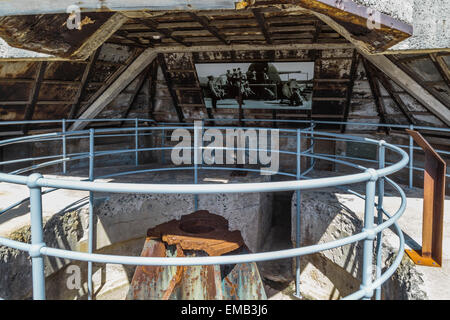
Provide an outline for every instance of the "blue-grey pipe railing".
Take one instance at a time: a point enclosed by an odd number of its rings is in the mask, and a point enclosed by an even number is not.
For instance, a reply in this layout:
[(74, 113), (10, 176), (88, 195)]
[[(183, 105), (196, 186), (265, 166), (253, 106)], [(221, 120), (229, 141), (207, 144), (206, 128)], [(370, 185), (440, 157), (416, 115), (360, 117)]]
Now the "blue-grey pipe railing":
[[(62, 123), (61, 133), (54, 133), (8, 139), (0, 142), (0, 146), (16, 143), (60, 139), (63, 143), (62, 159), (56, 161), (64, 163), (78, 159), (89, 157), (89, 181), (71, 181), (45, 178), (38, 174), (33, 174), (28, 177), (10, 174), (0, 173), (0, 181), (25, 185), (30, 189), (30, 203), (32, 222), (32, 244), (27, 244), (0, 237), (0, 244), (29, 252), (33, 262), (33, 295), (35, 299), (45, 299), (45, 280), (43, 270), (43, 255), (86, 261), (92, 266), (92, 262), (143, 265), (197, 265), (224, 264), (272, 260), (288, 258), (296, 258), (298, 268), (296, 272), (296, 294), (300, 297), (299, 256), (326, 250), (359, 241), (364, 241), (363, 278), (360, 290), (346, 298), (371, 298), (375, 289), (375, 298), (380, 299), (380, 286), (393, 273), (400, 263), (403, 254), (404, 238), (396, 222), (406, 208), (406, 197), (402, 189), (387, 176), (402, 169), (409, 164), (410, 171), (416, 169), (412, 166), (407, 153), (398, 146), (370, 139), (339, 134), (319, 132), (314, 130), (315, 125), (322, 123), (342, 123), (316, 121), (304, 130), (278, 129), (287, 134), (297, 134), (297, 152), (285, 150), (265, 150), (297, 156), (297, 169), (295, 173), (277, 172), (282, 175), (296, 177), (296, 181), (228, 184), (198, 184), (198, 170), (227, 170), (260, 171), (248, 168), (207, 167), (201, 162), (199, 166), (180, 168), (164, 168), (137, 170), (103, 175), (110, 177), (135, 173), (168, 170), (195, 170), (195, 184), (135, 184), (94, 182), (94, 158), (112, 153), (110, 151), (94, 152), (94, 139), (106, 136), (135, 136), (134, 148), (117, 152), (135, 152), (135, 164), (139, 165), (138, 152), (160, 150), (164, 156), (164, 150), (173, 150), (175, 147), (164, 147), (165, 133), (178, 128), (195, 129), (189, 126), (139, 127), (139, 122), (153, 122), (145, 119), (125, 119), (134, 122), (134, 128), (100, 128), (96, 130), (66, 131), (65, 124), (76, 120), (49, 121)], [(93, 253), (93, 192), (101, 192), (122, 193), (186, 193), (195, 195), (221, 193), (295, 191), (297, 195), (297, 203), (296, 248), (270, 252), (218, 257), (176, 258), (157, 258), (102, 255)], [(366, 182), (364, 230), (360, 233), (328, 243), (304, 247), (300, 247), (300, 218), (301, 190), (354, 184)], [(42, 194), (59, 189), (85, 190), (90, 192), (89, 239), (88, 253), (69, 251), (46, 247), (43, 242), (42, 217)], [(330, 139), (361, 142), (379, 145), (378, 169), (373, 169), (347, 161), (349, 157), (338, 159), (329, 155), (314, 154), (314, 143), (316, 139)], [(337, 177), (302, 180), (312, 170), (317, 159), (341, 163), (365, 172)], [(400, 247), (397, 257), (388, 269), (381, 273), (381, 255), (382, 231), (393, 225), (400, 239)], [(398, 191), (402, 200), (400, 207), (394, 215), (387, 214), (383, 207), (384, 181), (386, 181)], [(90, 147), (88, 153), (66, 154), (66, 139), (80, 137), (89, 137)], [(161, 148), (139, 148), (139, 136), (156, 130), (162, 133)], [(385, 163), (385, 150), (393, 151), (401, 156), (401, 160), (395, 163)], [(372, 274), (372, 255), (374, 238), (377, 240), (376, 251), (376, 275)], [(301, 151), (301, 135), (310, 138), (310, 146), (307, 150)], [(301, 156), (309, 158), (310, 167), (301, 173)], [(92, 267), (88, 272), (89, 298), (92, 298)], [(374, 225), (374, 209), (376, 205), (378, 214), (377, 225)], [(193, 150), (208, 148), (196, 145)], [(410, 145), (409, 150), (411, 156), (415, 148)], [(381, 215), (385, 215), (389, 218), (384, 223)], [(217, 129), (228, 129), (231, 127), (213, 127)], [(376, 189), (378, 194), (378, 203), (375, 202)], [(9, 124), (22, 124), (20, 120)], [(424, 131), (437, 129), (425, 127)], [(107, 119), (95, 119), (95, 121), (107, 121)], [(43, 192), (41, 188), (53, 188)], [(126, 134), (131, 130), (135, 130), (133, 134)], [(26, 170), (41, 168), (37, 166)], [(8, 123), (3, 121), (0, 126)], [(244, 148), (247, 152), (252, 149)], [(8, 210), (14, 207), (8, 206)], [(252, 119), (248, 121), (259, 121)], [(368, 159), (357, 159), (363, 161)]]

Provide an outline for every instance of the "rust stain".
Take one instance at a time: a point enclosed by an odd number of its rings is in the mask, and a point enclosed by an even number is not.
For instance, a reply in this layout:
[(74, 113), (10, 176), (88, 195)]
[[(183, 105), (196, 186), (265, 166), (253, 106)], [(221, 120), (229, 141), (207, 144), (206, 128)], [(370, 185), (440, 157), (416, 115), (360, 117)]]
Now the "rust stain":
[(175, 245), (179, 244), (184, 250), (200, 250), (205, 252), (211, 256), (219, 256), (237, 249), (245, 244), (239, 231), (234, 231), (230, 232), (228, 229), (228, 221), (224, 218), (218, 215), (212, 214), (205, 210), (200, 210), (188, 215), (184, 216), (179, 220), (173, 220), (148, 230), (147, 235), (158, 238), (169, 245)]

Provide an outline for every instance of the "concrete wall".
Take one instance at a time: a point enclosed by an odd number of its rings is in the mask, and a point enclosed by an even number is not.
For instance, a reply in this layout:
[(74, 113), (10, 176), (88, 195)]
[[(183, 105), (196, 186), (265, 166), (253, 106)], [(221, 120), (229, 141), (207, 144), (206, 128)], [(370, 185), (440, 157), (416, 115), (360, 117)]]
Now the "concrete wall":
[[(189, 213), (194, 211), (193, 197), (189, 195), (143, 195), (121, 194), (108, 195), (95, 193), (94, 212), (95, 228), (94, 234), (95, 252), (139, 256), (143, 245), (147, 229)], [(229, 194), (207, 195), (199, 197), (199, 208), (221, 215), (228, 219), (230, 230), (240, 230), (247, 246), (256, 253), (263, 246), (271, 225), (272, 215), (272, 194), (263, 193), (253, 194)], [(45, 214), (44, 241), (50, 247), (86, 252), (88, 247), (88, 206), (74, 209), (81, 202), (72, 200), (73, 205), (50, 216)], [(45, 272), (47, 279), (46, 287), (49, 299), (86, 299), (86, 263), (50, 257), (45, 257)], [(30, 297), (32, 291), (31, 260), (27, 253), (4, 247), (0, 247), (0, 296), (6, 299), (25, 299)], [(117, 298), (124, 298), (134, 271), (134, 266), (110, 265), (94, 265), (94, 282), (98, 299)], [(180, 173), (175, 177), (172, 173), (161, 173), (151, 176), (138, 175), (134, 181), (164, 181), (172, 179), (172, 183), (179, 182), (173, 180), (193, 179), (190, 171), (186, 174)], [(7, 236), (12, 239), (30, 243), (30, 227), (26, 224), (19, 228), (17, 224), (11, 223), (11, 230)], [(72, 280), (73, 271), (70, 266), (80, 267), (82, 288), (72, 289), (66, 284)], [(269, 178), (261, 176), (233, 177), (224, 176), (231, 182), (265, 181)], [(69, 205), (67, 196), (48, 194), (43, 204), (46, 208), (48, 202), (62, 202), (65, 206)], [(199, 175), (200, 180), (219, 178), (216, 174)]]
[[(317, 191), (306, 191), (301, 194), (301, 246), (305, 246), (329, 242), (347, 237), (360, 232), (363, 226), (364, 206), (364, 201), (356, 196), (337, 189), (330, 188)], [(362, 260), (363, 242), (359, 242), (322, 252), (317, 254), (301, 257), (301, 289), (302, 295), (309, 299), (337, 299), (357, 291), (361, 283)], [(405, 258), (396, 273), (382, 287), (382, 298), (394, 300), (422, 300), (427, 298), (424, 286), (423, 276), (409, 259)], [(397, 253), (396, 236), (391, 230), (385, 230), (383, 238), (383, 249), (382, 260), (383, 270), (387, 269), (391, 264)], [(296, 213), (296, 193), (292, 199), (292, 213), (291, 217), (292, 229), (291, 239), (294, 247), (296, 246), (295, 237)], [(352, 186), (357, 191), (361, 193), (360, 186)], [(375, 262), (375, 252), (373, 258)]]

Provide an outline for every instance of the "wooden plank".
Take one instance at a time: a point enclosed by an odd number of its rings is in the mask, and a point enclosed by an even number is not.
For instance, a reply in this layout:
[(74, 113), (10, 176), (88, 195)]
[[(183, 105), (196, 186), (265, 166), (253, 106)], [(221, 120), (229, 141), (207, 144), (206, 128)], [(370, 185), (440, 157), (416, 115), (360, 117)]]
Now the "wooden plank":
[[(39, 62), (38, 65), (36, 74), (35, 79), (36, 79), (34, 85), (31, 90), (29, 103), (26, 107), (24, 114), (24, 119), (22, 120), (31, 120), (33, 116), (37, 100), (38, 100), (39, 93), (42, 82), (43, 77), (44, 77), (45, 70), (47, 66), (47, 62), (43, 61), (44, 62)], [(21, 129), (23, 133), (23, 134), (27, 134), (28, 130), (28, 124), (23, 124)]]
[(381, 71), (383, 72), (398, 85), (417, 100), (428, 110), (447, 125), (450, 126), (450, 110), (430, 93), (422, 86), (405, 72), (398, 67), (398, 66), (385, 56), (381, 55), (366, 55), (363, 53), (364, 57), (374, 65)]
[[(127, 108), (125, 112), (122, 117), (123, 119), (127, 118), (132, 108), (132, 107), (136, 100), (139, 93), (142, 89), (145, 81), (149, 75), (150, 67), (147, 67), (147, 70), (143, 71), (134, 90), (131, 93), (131, 94)], [(120, 125), (123, 126), (124, 122), (123, 120)]]
[(272, 44), (273, 42), (269, 33), (268, 29), (269, 27), (265, 19), (264, 14), (265, 13), (262, 13), (260, 9), (253, 9), (252, 11), (255, 17), (264, 36), (267, 44)]
[(168, 10), (192, 10), (192, 8), (199, 10), (204, 10), (235, 9), (235, 0), (206, 1), (202, 0), (154, 0), (150, 1), (146, 0), (132, 0), (122, 1), (102, 0), (100, 4), (98, 0), (85, 0), (78, 2), (71, 0), (16, 0), (14, 1), (0, 1), (0, 16), (15, 15), (50, 14), (60, 13), (67, 14), (67, 8), (72, 5), (79, 4), (83, 12), (116, 11), (134, 11), (151, 10), (155, 11)]
[(449, 88), (450, 88), (450, 71), (447, 65), (442, 56), (438, 56), (438, 55), (434, 53), (429, 55), (431, 60), (432, 60), (436, 68)]
[(191, 12), (189, 13), (193, 20), (197, 21), (200, 24), (213, 35), (222, 42), (227, 45), (231, 44), (230, 43), (220, 32), (216, 27), (210, 25), (210, 21), (206, 17), (202, 16), (198, 16), (194, 13)]
[(134, 19), (137, 21), (142, 24), (146, 26), (152, 31), (158, 32), (165, 36), (174, 40), (184, 46), (190, 46), (190, 44), (184, 42), (182, 38), (173, 35), (173, 31), (169, 29), (161, 28), (163, 29), (158, 28), (158, 23), (148, 19)]
[(402, 113), (407, 119), (409, 123), (414, 125), (417, 124), (414, 118), (411, 114), (406, 105), (403, 101), (398, 93), (396, 93), (393, 87), (387, 78), (383, 73), (379, 72), (378, 74), (377, 72), (377, 77), (381, 83), (381, 84), (385, 89), (388, 93), (390, 97), (396, 104), (398, 106)]
[[(351, 68), (350, 75), (350, 79), (347, 87), (346, 98), (343, 115), (343, 122), (347, 122), (349, 114), (350, 108), (353, 92), (354, 85), (357, 73), (357, 70), (360, 63), (360, 56), (356, 50), (354, 50)], [(341, 132), (345, 134), (346, 126), (344, 123), (342, 126), (341, 124)]]
[[(372, 67), (367, 60), (363, 59), (362, 60), (365, 69), (369, 84), (375, 104), (377, 108), (377, 111), (380, 118), (379, 123), (386, 124), (386, 114), (384, 102), (385, 101), (381, 98), (381, 94), (378, 82), (375, 76), (375, 72)], [(386, 134), (389, 134), (389, 127), (384, 127)]]
[(173, 89), (173, 85), (172, 80), (168, 72), (166, 63), (163, 54), (159, 53), (158, 58), (159, 64), (162, 70), (162, 72), (166, 81), (167, 86), (172, 99), (173, 104), (177, 114), (179, 121), (180, 122), (184, 122), (184, 115), (181, 109), (181, 107), (178, 103), (178, 98), (176, 94)]
[(69, 112), (68, 119), (72, 119), (76, 114), (82, 100), (82, 96), (84, 91), (86, 87), (87, 80), (88, 78), (93, 65), (95, 64), (100, 53), (100, 49), (97, 49), (95, 53), (93, 54), (89, 60), (89, 62), (86, 66), (83, 74), (82, 77), (80, 85), (76, 95), (74, 99), (76, 101), (72, 106)]
[(162, 53), (179, 52), (189, 52), (212, 51), (231, 51), (236, 50), (236, 51), (281, 50), (321, 50), (344, 49), (354, 49), (355, 47), (353, 44), (346, 42), (344, 43), (297, 43), (275, 44), (271, 45), (265, 44), (232, 44), (228, 46), (224, 45), (216, 46), (200, 46), (194, 45), (189, 47), (181, 46), (167, 46), (155, 48), (155, 51)]
[[(94, 102), (85, 110), (79, 118), (83, 119), (94, 118), (123, 90), (152, 62), (156, 58), (157, 54), (151, 47), (142, 52), (127, 68)], [(82, 130), (87, 126), (88, 122), (75, 122), (70, 128), (70, 130)]]
[(154, 111), (156, 103), (156, 89), (158, 82), (157, 76), (158, 70), (158, 64), (156, 59), (152, 64), (151, 67), (151, 79), (149, 85), (150, 86), (149, 91), (150, 94), (148, 98), (149, 104), (149, 117), (154, 120)]

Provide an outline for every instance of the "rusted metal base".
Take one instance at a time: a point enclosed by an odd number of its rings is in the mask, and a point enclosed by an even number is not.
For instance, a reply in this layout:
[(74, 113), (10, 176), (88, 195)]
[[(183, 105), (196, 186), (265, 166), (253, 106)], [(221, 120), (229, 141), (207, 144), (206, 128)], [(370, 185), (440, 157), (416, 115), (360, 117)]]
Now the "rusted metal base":
[[(256, 300), (267, 299), (256, 263), (245, 263), (230, 265), (190, 266), (138, 266), (133, 277), (127, 299), (132, 300), (151, 300), (155, 299), (168, 300)], [(227, 254), (242, 254), (249, 253), (239, 231), (228, 231), (228, 221), (220, 216), (211, 214), (207, 211), (197, 211), (178, 220), (173, 220), (148, 230), (146, 240), (141, 255), (149, 257), (216, 256)]]
[(426, 266), (431, 267), (441, 267), (440, 264), (439, 264), (430, 257), (424, 257), (422, 256), (422, 252), (423, 251), (419, 250), (406, 249), (405, 251), (407, 255), (411, 258), (416, 265)]

